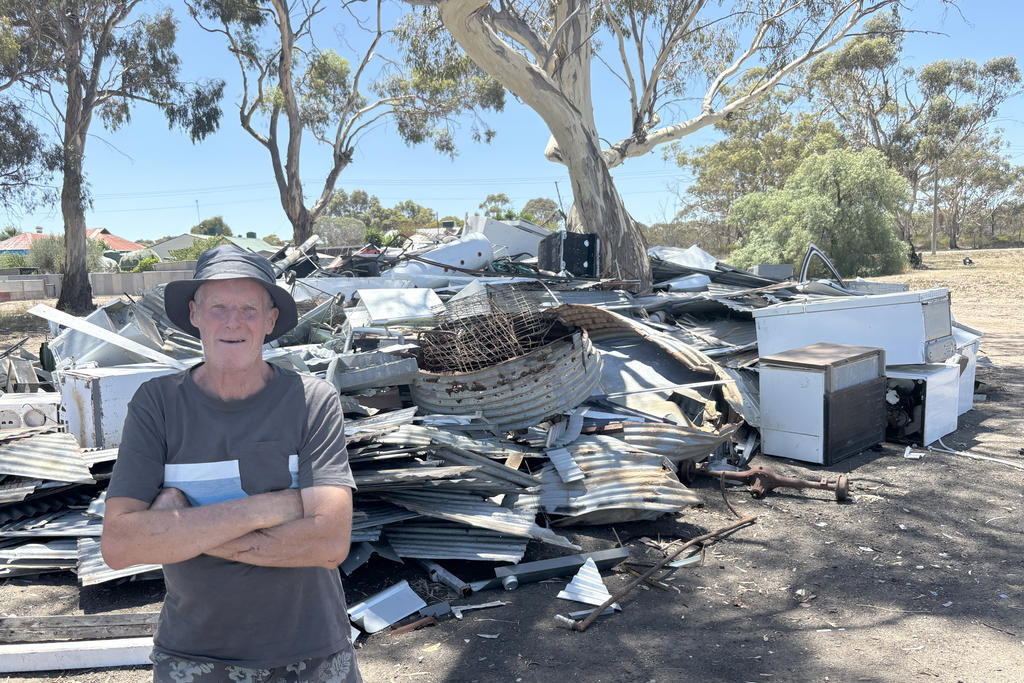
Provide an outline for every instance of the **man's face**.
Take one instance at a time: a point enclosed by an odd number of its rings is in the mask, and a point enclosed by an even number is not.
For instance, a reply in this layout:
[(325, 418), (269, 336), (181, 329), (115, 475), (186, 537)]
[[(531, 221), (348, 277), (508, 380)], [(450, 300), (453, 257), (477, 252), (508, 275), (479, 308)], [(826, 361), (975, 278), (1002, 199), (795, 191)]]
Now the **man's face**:
[(241, 370), (256, 366), (262, 359), (262, 347), (265, 336), (273, 330), (279, 311), (273, 307), (269, 294), (258, 282), (249, 278), (205, 282), (197, 291), (195, 299), (189, 303), (191, 323), (199, 329), (207, 365), (220, 370)]

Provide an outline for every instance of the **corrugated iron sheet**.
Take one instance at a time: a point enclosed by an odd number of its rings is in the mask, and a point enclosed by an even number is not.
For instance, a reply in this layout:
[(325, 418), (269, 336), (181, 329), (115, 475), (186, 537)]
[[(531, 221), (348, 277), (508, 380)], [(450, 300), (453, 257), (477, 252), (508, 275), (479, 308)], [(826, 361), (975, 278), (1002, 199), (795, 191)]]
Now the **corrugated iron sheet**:
[(351, 444), (365, 441), (394, 430), (403, 425), (411, 423), (418, 408), (414, 407), (384, 413), (358, 420), (346, 422), (344, 430), (346, 437)]
[(489, 501), (470, 494), (460, 492), (420, 491), (405, 491), (381, 494), (384, 499), (424, 515), (499, 532), (507, 535), (529, 537), (551, 544), (576, 550), (581, 549), (563, 537), (536, 524), (536, 508), (514, 509), (503, 508)]
[(545, 466), (541, 473), (542, 482), (540, 503), (543, 510), (551, 514), (562, 515), (568, 518), (558, 523), (582, 523), (595, 524), (642, 519), (649, 519), (699, 503), (698, 496), (681, 484), (672, 471), (667, 467), (668, 461), (664, 458), (636, 451), (622, 441), (608, 436), (583, 437), (566, 448), (585, 475), (584, 480), (568, 484), (563, 483), (552, 465)]
[(17, 477), (0, 477), (0, 504), (7, 504), (21, 501), (31, 494), (43, 483), (40, 479)]
[(73, 510), (65, 512), (61, 512), (45, 515), (40, 518), (17, 521), (0, 526), (0, 537), (99, 537), (102, 533), (102, 521), (90, 516), (83, 510)]
[(622, 439), (630, 445), (648, 452), (667, 457), (676, 467), (683, 459), (698, 460), (709, 455), (722, 443), (730, 439), (738, 428), (738, 424), (730, 425), (716, 432), (707, 432), (674, 424), (649, 422), (643, 423), (631, 423), (623, 423)]
[(404, 558), (451, 559), (517, 563), (524, 556), (529, 539), (508, 536), (489, 530), (469, 528), (450, 524), (408, 523), (388, 527), (383, 535), (398, 555)]
[[(703, 372), (716, 379), (730, 379), (712, 359), (686, 343), (639, 321), (597, 307), (581, 305), (565, 305), (554, 310), (567, 323), (585, 328), (594, 339), (604, 336), (617, 336), (624, 332), (636, 334), (656, 344), (665, 350), (691, 370)], [(722, 385), (721, 390), (724, 397), (730, 402), (734, 399), (739, 400), (738, 391), (730, 383)]]
[[(557, 594), (558, 598), (599, 606), (612, 596), (607, 588), (593, 559), (589, 557), (565, 588)], [(617, 603), (613, 603), (610, 607), (616, 610), (622, 609)]]
[(519, 357), (476, 372), (438, 374), (421, 371), (419, 379), (410, 386), (413, 401), (427, 413), (460, 414), (470, 409), (481, 412), (494, 429), (500, 431), (526, 428), (539, 423), (543, 418), (575, 407), (591, 395), (601, 377), (601, 358), (585, 332), (579, 332)]
[(136, 565), (120, 570), (113, 570), (103, 561), (99, 538), (79, 538), (77, 544), (77, 555), (78, 559), (77, 570), (79, 582), (82, 586), (94, 585), (121, 578), (143, 574), (150, 572), (162, 572), (161, 565)]
[(0, 445), (0, 473), (56, 481), (80, 483), (95, 483), (81, 454), (81, 450), (75, 437), (66, 433), (53, 433), (34, 436)]

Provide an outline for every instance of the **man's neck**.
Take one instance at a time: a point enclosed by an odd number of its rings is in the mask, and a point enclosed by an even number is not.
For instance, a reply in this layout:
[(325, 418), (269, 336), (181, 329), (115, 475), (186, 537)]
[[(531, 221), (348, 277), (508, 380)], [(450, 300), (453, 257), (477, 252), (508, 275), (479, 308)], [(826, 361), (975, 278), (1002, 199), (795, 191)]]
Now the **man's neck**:
[(260, 360), (259, 365), (252, 369), (228, 371), (222, 371), (205, 364), (198, 367), (192, 374), (193, 380), (202, 391), (212, 397), (225, 401), (241, 400), (254, 395), (263, 389), (273, 376), (273, 368), (267, 363)]

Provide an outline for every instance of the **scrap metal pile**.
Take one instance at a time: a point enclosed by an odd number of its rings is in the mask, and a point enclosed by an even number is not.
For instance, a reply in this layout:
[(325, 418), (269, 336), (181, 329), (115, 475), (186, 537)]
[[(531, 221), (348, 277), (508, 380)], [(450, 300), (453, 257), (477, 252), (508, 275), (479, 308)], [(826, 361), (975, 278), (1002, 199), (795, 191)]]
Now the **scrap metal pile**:
[[(947, 291), (906, 292), (897, 287), (841, 279), (811, 280), (782, 272), (773, 277), (732, 268), (697, 249), (651, 248), (655, 292), (637, 297), (624, 288), (631, 283), (595, 278), (596, 238), (575, 256), (564, 239), (553, 268), (545, 231), (520, 221), (507, 223), (477, 218), (461, 236), (396, 252), (364, 250), (331, 259), (313, 254), (311, 242), (281, 254), (280, 281), (301, 305), (299, 326), (264, 350), (267, 361), (326, 379), (338, 389), (346, 415), (345, 429), (356, 485), (352, 551), (341, 570), (355, 573), (373, 554), (396, 561), (420, 560), (433, 577), (447, 575), (434, 561), (463, 560), (497, 563), (495, 578), (469, 589), (501, 585), (534, 541), (578, 553), (580, 549), (558, 531), (564, 526), (652, 519), (700, 502), (677, 474), (712, 456), (720, 468), (743, 469), (758, 451), (827, 465), (863, 447), (853, 434), (894, 432), (925, 445), (956, 427), (956, 416), (971, 406), (979, 333), (952, 322)], [(199, 341), (174, 328), (163, 312), (161, 285), (137, 301), (126, 296), (79, 320), (40, 305), (30, 311), (50, 321), (53, 337), (38, 356), (20, 346), (0, 350), (0, 524), (0, 578), (60, 571), (74, 571), (83, 586), (161, 570), (151, 566), (112, 571), (99, 554), (104, 488), (112, 470), (128, 402), (142, 381), (189, 367), (202, 356)], [(792, 426), (785, 404), (802, 405), (797, 391), (786, 387), (786, 400), (760, 401), (768, 368), (830, 377), (807, 404), (819, 407), (818, 430)], [(874, 424), (842, 423), (842, 401), (866, 401), (878, 402)], [(566, 564), (592, 576), (611, 564), (588, 565), (583, 555)]]

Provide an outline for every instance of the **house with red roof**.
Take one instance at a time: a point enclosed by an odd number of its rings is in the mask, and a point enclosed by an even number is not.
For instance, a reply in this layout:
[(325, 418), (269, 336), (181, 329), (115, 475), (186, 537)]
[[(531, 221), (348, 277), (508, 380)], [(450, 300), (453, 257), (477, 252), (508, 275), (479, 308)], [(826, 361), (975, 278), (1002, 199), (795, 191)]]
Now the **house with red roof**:
[[(0, 253), (8, 253), (27, 254), (31, 246), (34, 242), (53, 235), (44, 235), (41, 228), (36, 228), (36, 232), (27, 232), (16, 235), (6, 240), (0, 241)], [(105, 228), (94, 228), (86, 230), (87, 238), (104, 242), (110, 250), (125, 252), (141, 250), (142, 246), (128, 240), (112, 234)]]

